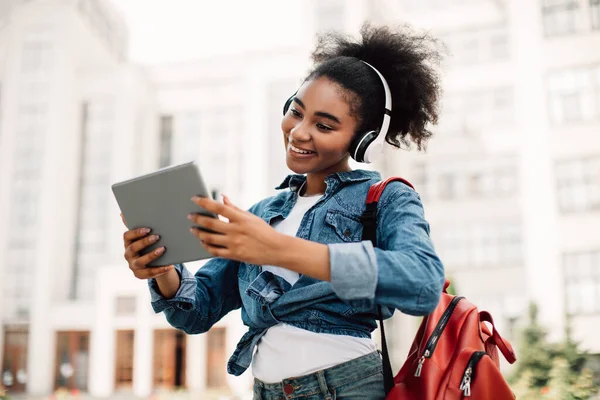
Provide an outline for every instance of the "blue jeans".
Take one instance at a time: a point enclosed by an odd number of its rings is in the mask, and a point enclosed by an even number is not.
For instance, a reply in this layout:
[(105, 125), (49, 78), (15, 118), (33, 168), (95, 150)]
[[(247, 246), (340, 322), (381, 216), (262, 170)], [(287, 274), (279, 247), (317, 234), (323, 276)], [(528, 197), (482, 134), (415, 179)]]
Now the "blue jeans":
[(296, 378), (290, 378), (278, 383), (265, 383), (255, 378), (254, 383), (254, 400), (289, 400), (293, 399), (312, 400), (385, 400), (381, 357), (377, 351), (369, 354), (315, 373)]

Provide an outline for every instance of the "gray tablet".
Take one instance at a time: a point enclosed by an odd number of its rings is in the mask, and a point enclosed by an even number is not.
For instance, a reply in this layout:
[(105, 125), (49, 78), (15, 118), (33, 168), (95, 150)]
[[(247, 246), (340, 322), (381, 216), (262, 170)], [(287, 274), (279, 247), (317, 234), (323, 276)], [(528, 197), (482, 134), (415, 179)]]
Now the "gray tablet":
[(153, 267), (200, 260), (212, 257), (204, 248), (197, 237), (190, 233), (190, 228), (195, 225), (187, 219), (187, 215), (193, 212), (215, 217), (217, 216), (200, 208), (191, 201), (192, 196), (210, 197), (197, 165), (193, 162), (164, 168), (152, 173), (112, 185), (112, 190), (129, 229), (133, 229), (145, 227), (151, 228), (153, 234), (161, 235), (159, 241), (149, 246), (144, 250), (144, 254), (162, 246), (167, 249), (161, 256), (147, 265)]

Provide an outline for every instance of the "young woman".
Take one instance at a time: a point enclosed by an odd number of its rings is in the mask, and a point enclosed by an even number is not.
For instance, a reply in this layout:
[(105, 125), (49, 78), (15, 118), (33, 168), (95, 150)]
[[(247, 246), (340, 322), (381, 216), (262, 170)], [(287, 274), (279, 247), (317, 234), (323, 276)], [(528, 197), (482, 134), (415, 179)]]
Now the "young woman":
[(321, 38), (313, 55), (315, 67), (286, 105), (281, 125), (287, 165), (296, 174), (288, 176), (278, 188), (283, 191), (254, 205), (249, 211), (240, 210), (225, 197), (223, 204), (206, 198), (192, 199), (197, 205), (225, 217), (227, 222), (195, 215), (187, 216), (196, 224), (217, 232), (191, 231), (214, 257), (192, 276), (182, 264), (160, 268), (145, 268), (165, 250), (139, 257), (139, 251), (159, 239), (147, 228), (124, 233), (125, 257), (136, 278), (149, 280), (153, 309), (164, 314), (171, 325), (190, 334), (206, 332), (229, 311), (240, 308), (243, 321), (249, 328), (228, 363), (228, 372), (239, 376), (252, 364), (255, 399), (384, 399), (382, 361), (370, 336), (376, 325), (378, 305), (387, 319), (397, 310), (416, 316), (429, 314), (437, 305), (444, 280), (444, 270), (431, 241), (420, 198), (414, 190), (400, 182), (391, 183), (383, 193), (377, 211), (378, 224), (376, 246), (369, 241), (361, 241), (362, 227), (360, 220), (369, 187), (381, 179), (377, 172), (349, 169), (350, 155), (359, 161), (372, 158), (378, 143), (365, 150), (365, 144), (379, 132), (380, 139), (398, 148), (414, 143), (420, 150), (431, 135), (426, 124), (437, 122), (438, 78), (431, 64), (438, 58), (430, 39), (403, 30), (366, 26), (361, 30), (362, 40), (356, 42), (333, 33)]

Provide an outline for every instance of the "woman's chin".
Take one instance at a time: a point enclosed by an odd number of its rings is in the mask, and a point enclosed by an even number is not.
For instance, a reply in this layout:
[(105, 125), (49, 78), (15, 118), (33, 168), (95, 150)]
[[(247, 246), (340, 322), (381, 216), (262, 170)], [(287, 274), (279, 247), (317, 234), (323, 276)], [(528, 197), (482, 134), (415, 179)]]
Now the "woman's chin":
[(308, 166), (306, 165), (302, 165), (294, 160), (290, 160), (289, 158), (286, 158), (286, 164), (289, 170), (296, 174), (305, 174), (310, 173), (312, 169)]

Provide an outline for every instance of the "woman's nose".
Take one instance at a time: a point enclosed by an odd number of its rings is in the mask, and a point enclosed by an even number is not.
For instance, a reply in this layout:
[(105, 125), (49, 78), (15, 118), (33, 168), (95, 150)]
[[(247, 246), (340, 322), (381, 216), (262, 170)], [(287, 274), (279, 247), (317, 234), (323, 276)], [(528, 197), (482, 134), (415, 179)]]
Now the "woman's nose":
[(290, 138), (293, 138), (294, 140), (301, 141), (306, 141), (310, 140), (310, 134), (307, 129), (303, 126), (305, 124), (301, 123), (300, 123), (290, 130)]

